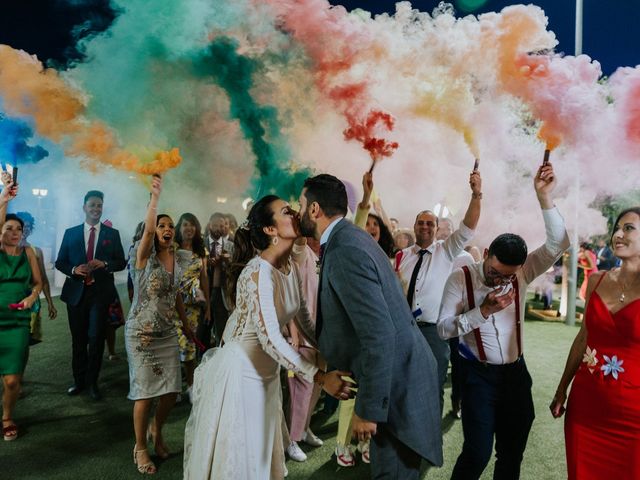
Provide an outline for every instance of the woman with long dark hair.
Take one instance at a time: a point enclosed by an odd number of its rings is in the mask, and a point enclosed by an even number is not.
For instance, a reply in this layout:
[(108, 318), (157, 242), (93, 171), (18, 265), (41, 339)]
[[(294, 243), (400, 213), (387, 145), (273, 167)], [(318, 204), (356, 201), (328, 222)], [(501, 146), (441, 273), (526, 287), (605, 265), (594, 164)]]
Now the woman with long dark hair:
[(552, 415), (557, 418), (562, 415), (569, 385), (571, 389), (566, 408), (565, 431), (568, 478), (584, 480), (640, 478), (640, 458), (637, 454), (640, 447), (640, 207), (633, 207), (620, 213), (614, 225), (611, 240), (613, 252), (622, 262), (621, 268), (594, 273), (588, 280), (584, 321), (571, 347), (563, 374), (550, 407)]
[[(148, 439), (153, 442), (156, 455), (165, 459), (170, 455), (162, 435), (162, 428), (181, 388), (181, 378), (177, 336), (174, 320), (176, 313), (186, 326), (183, 304), (178, 291), (181, 279), (191, 260), (191, 253), (176, 249), (174, 244), (175, 228), (172, 220), (168, 215), (156, 213), (162, 186), (162, 179), (154, 174), (151, 183), (151, 197), (146, 214), (144, 231), (139, 242), (134, 246), (131, 257), (134, 292), (133, 300), (125, 326), (125, 342), (129, 364), (130, 388), (128, 398), (134, 401), (133, 418), (136, 443), (133, 452), (133, 460), (139, 472), (145, 474), (156, 474), (156, 468), (147, 450)], [(157, 405), (154, 418), (149, 424), (150, 409), (155, 398)]]
[(31, 308), (38, 298), (42, 288), (40, 273), (36, 256), (32, 249), (21, 246), (24, 222), (14, 214), (6, 214), (8, 202), (17, 195), (17, 186), (14, 186), (10, 176), (3, 172), (2, 181), (5, 185), (0, 195), (0, 361), (0, 374), (3, 383), (2, 404), (2, 433), (5, 441), (15, 440), (18, 436), (18, 428), (13, 418), (13, 411), (19, 397), (22, 374), (25, 368), (29, 342)]
[(389, 229), (383, 221), (382, 218), (375, 214), (369, 213), (365, 227), (365, 229), (374, 239), (389, 258), (393, 258), (395, 247), (395, 243), (392, 235)]
[(185, 434), (184, 480), (197, 480), (231, 478), (239, 480), (258, 480), (281, 479), (284, 475), (284, 452), (282, 442), (282, 401), (279, 371), (281, 366), (321, 385), (333, 395), (349, 396), (348, 384), (339, 378), (347, 372), (324, 373), (303, 358), (283, 337), (282, 330), (289, 321), (295, 318), (300, 329), (310, 342), (314, 343), (313, 326), (304, 302), (298, 269), (289, 257), (294, 243), (299, 234), (297, 213), (285, 201), (270, 194), (258, 201), (251, 209), (246, 223), (236, 231), (230, 290), (235, 292), (235, 307), (224, 331), (222, 347), (209, 350), (196, 370), (193, 391), (194, 403)]
[(191, 402), (194, 369), (195, 369), (196, 350), (195, 337), (186, 335), (185, 328), (192, 332), (196, 332), (201, 321), (210, 324), (209, 291), (209, 285), (206, 266), (207, 258), (200, 223), (192, 213), (185, 213), (179, 218), (176, 228), (175, 240), (180, 249), (191, 252), (191, 260), (181, 279), (180, 288), (187, 323), (183, 326), (182, 322), (176, 317), (176, 322), (181, 361), (184, 368), (188, 397)]

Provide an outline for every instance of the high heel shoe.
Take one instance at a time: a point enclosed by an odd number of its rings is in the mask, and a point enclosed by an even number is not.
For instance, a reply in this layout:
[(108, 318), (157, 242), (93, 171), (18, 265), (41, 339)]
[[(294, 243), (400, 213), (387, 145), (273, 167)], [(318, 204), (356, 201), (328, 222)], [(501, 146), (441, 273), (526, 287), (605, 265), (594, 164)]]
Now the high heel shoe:
[(148, 451), (146, 449), (136, 450), (136, 446), (134, 444), (133, 453), (133, 461), (136, 466), (139, 473), (143, 474), (147, 474), (151, 475), (156, 473), (157, 471), (155, 464), (151, 461), (145, 464), (138, 464), (137, 459), (137, 454)]
[(157, 445), (156, 446), (155, 438), (151, 430), (151, 424), (149, 424), (147, 431), (147, 442), (153, 444), (156, 455), (161, 459), (165, 460), (169, 458), (170, 453), (165, 447), (161, 445), (159, 449)]

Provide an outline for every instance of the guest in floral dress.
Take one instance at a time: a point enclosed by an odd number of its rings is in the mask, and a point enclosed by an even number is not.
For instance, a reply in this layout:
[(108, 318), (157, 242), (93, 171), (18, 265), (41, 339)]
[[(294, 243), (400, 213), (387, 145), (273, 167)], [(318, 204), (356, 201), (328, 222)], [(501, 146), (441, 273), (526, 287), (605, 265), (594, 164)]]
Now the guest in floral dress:
[[(186, 317), (186, 328), (196, 333), (200, 321), (210, 324), (209, 293), (209, 286), (206, 265), (207, 258), (200, 223), (192, 213), (185, 213), (180, 217), (176, 229), (176, 242), (182, 250), (190, 251), (192, 253), (190, 262), (181, 279), (180, 289)], [(183, 365), (188, 396), (190, 403), (196, 355), (196, 345), (193, 338), (185, 335), (181, 322), (176, 315), (175, 319), (177, 328), (180, 353), (180, 359)]]
[[(131, 258), (134, 289), (134, 297), (125, 327), (125, 340), (129, 366), (130, 384), (129, 399), (134, 400), (133, 418), (136, 441), (133, 456), (139, 473), (152, 474), (157, 470), (147, 451), (147, 437), (153, 441), (156, 455), (167, 459), (169, 453), (162, 436), (162, 427), (181, 389), (181, 381), (177, 334), (174, 322), (175, 311), (186, 325), (181, 295), (177, 295), (182, 275), (191, 261), (191, 253), (174, 248), (175, 227), (168, 215), (155, 215), (162, 186), (162, 179), (154, 174), (151, 185), (151, 197), (145, 219), (145, 228), (140, 242), (134, 246)], [(156, 397), (158, 402), (154, 418), (149, 425), (149, 418), (152, 402)], [(190, 332), (184, 329), (189, 337)]]

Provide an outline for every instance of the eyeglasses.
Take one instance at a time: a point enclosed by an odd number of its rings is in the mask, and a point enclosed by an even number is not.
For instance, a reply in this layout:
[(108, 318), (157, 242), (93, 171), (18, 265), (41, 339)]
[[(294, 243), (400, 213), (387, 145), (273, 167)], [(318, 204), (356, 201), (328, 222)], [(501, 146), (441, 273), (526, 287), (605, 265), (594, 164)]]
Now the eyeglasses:
[(507, 283), (511, 282), (516, 279), (516, 274), (505, 275), (499, 272), (492, 267), (489, 267), (487, 274), (487, 276), (491, 277), (491, 278), (500, 280), (502, 284), (503, 283)]

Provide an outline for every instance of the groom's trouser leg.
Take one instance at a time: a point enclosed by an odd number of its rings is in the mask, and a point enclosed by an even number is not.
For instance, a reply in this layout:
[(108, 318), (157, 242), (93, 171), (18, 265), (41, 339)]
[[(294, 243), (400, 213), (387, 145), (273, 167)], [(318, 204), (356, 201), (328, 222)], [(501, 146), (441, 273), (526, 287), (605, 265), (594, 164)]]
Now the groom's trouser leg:
[(371, 458), (371, 478), (374, 480), (419, 480), (420, 471), (421, 457), (415, 452), (389, 433), (385, 424), (378, 424), (377, 433), (372, 437), (370, 446)]

